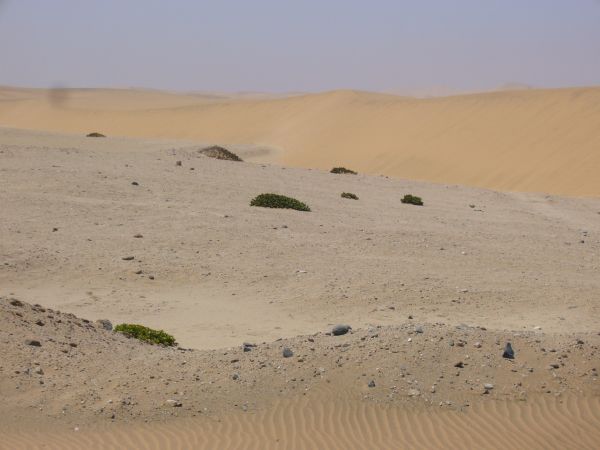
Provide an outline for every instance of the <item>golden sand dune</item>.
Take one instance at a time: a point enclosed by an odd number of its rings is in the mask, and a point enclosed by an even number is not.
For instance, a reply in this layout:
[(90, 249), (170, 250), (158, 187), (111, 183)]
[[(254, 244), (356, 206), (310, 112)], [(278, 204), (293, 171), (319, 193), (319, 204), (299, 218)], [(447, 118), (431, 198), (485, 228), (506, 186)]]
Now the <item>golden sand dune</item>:
[(0, 89), (0, 125), (82, 134), (95, 130), (110, 135), (155, 138), (173, 138), (224, 144), (251, 144), (269, 147), (279, 151), (258, 154), (255, 160), (295, 166), (327, 169), (342, 164), (364, 173), (390, 175), (438, 182), (463, 184), (502, 190), (535, 191), (578, 196), (599, 196), (600, 190), (600, 87), (548, 90), (523, 90), (427, 99), (419, 99), (352, 91), (335, 91), (326, 93), (279, 98), (198, 94), (175, 94), (157, 91), (91, 89), (57, 90), (53, 91), (7, 88)]

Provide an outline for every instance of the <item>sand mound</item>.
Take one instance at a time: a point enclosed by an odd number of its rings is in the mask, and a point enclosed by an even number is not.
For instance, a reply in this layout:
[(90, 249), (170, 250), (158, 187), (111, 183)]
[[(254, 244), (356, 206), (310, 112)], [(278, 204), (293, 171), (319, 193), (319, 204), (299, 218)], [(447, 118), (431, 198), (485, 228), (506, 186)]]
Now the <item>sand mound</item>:
[(197, 152), (209, 157), (222, 160), (237, 161), (243, 161), (236, 154), (222, 147), (218, 146), (212, 146), (200, 150)]
[[(275, 445), (279, 439), (299, 448), (312, 445), (339, 448), (355, 443), (379, 442), (378, 448), (389, 446), (394, 440), (422, 442), (423, 448), (443, 447), (443, 433), (470, 447), (493, 440), (495, 447), (520, 442), (521, 433), (533, 447), (541, 447), (552, 438), (585, 446), (594, 441), (600, 421), (596, 360), (600, 337), (596, 334), (545, 335), (540, 333), (493, 332), (479, 328), (407, 323), (398, 326), (356, 330), (340, 337), (324, 332), (268, 343), (259, 343), (218, 350), (196, 351), (149, 345), (105, 329), (104, 325), (12, 298), (0, 298), (0, 350), (3, 356), (0, 381), (3, 397), (0, 412), (5, 419), (0, 427), (3, 438), (0, 448), (17, 448), (30, 445), (36, 434), (21, 434), (33, 426), (44, 433), (44, 444), (74, 446), (82, 439), (104, 443), (105, 425), (159, 421), (166, 417), (193, 418), (199, 422), (176, 422), (150, 429), (142, 425), (109, 431), (117, 444), (122, 433), (132, 433), (143, 447), (166, 438), (174, 447), (189, 439), (205, 446), (234, 447), (246, 430), (254, 429), (254, 445)], [(514, 361), (501, 357), (505, 341), (510, 340), (517, 352)], [(442, 434), (432, 442), (427, 430), (440, 424)], [(418, 423), (410, 434), (405, 427), (383, 425)], [(525, 434), (530, 426), (550, 436)], [(513, 429), (516, 435), (507, 434), (501, 423)], [(524, 406), (512, 402), (516, 399), (528, 401)], [(86, 432), (74, 437), (74, 427)], [(522, 419), (515, 423), (513, 414), (522, 414)], [(282, 354), (286, 348), (291, 350), (291, 358)], [(464, 416), (455, 414), (472, 410)]]
[(101, 128), (111, 135), (151, 138), (177, 138), (207, 142), (266, 145), (279, 149), (277, 153), (259, 154), (253, 160), (329, 170), (334, 164), (346, 165), (362, 173), (393, 175), (406, 178), (477, 186), (502, 190), (533, 191), (571, 195), (600, 196), (600, 154), (597, 150), (600, 146), (600, 87), (550, 90), (533, 89), (428, 99), (418, 99), (351, 91), (340, 91), (284, 98), (227, 98), (215, 96), (178, 95), (151, 91), (117, 90), (64, 90), (67, 99), (60, 107), (47, 100), (52, 93), (42, 90), (1, 88), (0, 93), (0, 125), (82, 134), (91, 128)]

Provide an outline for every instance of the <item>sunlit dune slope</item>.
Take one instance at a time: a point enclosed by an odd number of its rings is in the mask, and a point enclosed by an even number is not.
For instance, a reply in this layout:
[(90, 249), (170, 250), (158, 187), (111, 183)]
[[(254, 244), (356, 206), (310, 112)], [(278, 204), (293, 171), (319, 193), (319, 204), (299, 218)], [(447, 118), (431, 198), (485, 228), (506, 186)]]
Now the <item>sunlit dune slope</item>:
[(536, 191), (567, 195), (600, 196), (600, 87), (547, 90), (524, 90), (427, 99), (418, 99), (351, 91), (335, 91), (326, 93), (283, 97), (194, 94), (177, 94), (147, 90), (76, 89), (54, 91), (8, 88), (0, 88), (0, 125), (6, 126), (76, 133), (99, 131), (109, 135), (186, 139), (224, 144), (260, 144), (279, 150), (256, 158), (262, 161), (279, 163), (287, 165), (328, 169), (335, 165), (347, 166), (362, 172), (448, 183), (464, 184), (503, 190)]

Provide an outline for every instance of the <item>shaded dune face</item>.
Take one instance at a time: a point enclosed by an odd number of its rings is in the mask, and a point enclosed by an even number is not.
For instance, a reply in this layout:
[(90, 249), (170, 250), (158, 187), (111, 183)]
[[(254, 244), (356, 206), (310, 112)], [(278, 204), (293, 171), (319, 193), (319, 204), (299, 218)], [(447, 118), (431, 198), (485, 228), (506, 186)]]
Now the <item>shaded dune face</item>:
[(224, 144), (249, 144), (270, 146), (280, 151), (256, 154), (255, 161), (282, 163), (286, 165), (326, 169), (343, 164), (363, 173), (380, 174), (438, 182), (462, 184), (502, 190), (530, 191), (579, 196), (600, 196), (600, 151), (600, 88), (512, 91), (429, 99), (418, 99), (351, 91), (339, 91), (310, 95), (254, 99), (218, 96), (182, 95), (157, 92), (125, 90), (63, 90), (61, 103), (47, 100), (52, 97), (48, 91), (2, 88), (0, 92), (0, 125), (76, 133), (94, 130), (113, 136), (186, 139)]

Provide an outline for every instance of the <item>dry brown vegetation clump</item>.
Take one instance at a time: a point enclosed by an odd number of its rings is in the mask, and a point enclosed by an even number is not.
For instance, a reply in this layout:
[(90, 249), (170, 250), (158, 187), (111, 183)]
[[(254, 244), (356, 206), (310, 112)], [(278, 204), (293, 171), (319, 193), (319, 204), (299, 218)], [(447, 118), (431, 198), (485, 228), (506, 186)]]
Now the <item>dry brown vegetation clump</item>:
[(244, 161), (234, 153), (228, 150), (223, 147), (215, 145), (215, 146), (208, 147), (200, 150), (199, 149), (199, 153), (209, 157), (218, 159), (222, 160), (237, 161)]

